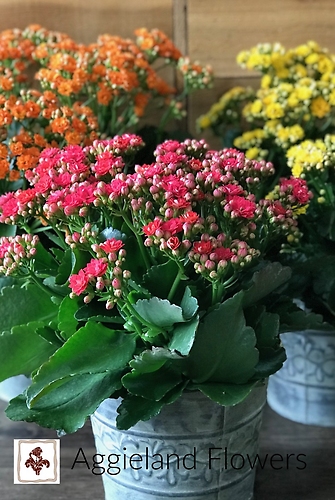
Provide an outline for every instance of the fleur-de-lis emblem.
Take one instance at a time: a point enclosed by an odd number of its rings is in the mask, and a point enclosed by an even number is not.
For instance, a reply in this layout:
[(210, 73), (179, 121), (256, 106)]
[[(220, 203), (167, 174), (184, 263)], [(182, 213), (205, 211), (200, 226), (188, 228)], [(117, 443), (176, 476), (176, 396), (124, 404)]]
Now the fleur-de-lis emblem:
[(42, 452), (43, 450), (39, 447), (35, 447), (29, 454), (29, 458), (26, 460), (25, 465), (27, 468), (32, 467), (36, 475), (40, 475), (40, 473), (43, 467), (49, 468), (50, 464), (50, 462), (42, 457)]

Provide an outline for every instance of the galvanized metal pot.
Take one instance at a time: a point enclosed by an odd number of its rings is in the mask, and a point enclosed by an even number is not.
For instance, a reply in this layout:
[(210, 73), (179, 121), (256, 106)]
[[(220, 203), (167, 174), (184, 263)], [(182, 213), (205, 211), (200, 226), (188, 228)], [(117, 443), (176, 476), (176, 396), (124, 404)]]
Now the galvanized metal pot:
[(286, 350), (287, 358), (281, 370), (269, 378), (268, 391), (268, 402), (270, 407), (280, 415), (296, 422), (307, 424), (331, 427), (335, 426), (335, 331), (328, 331), (307, 330), (299, 332), (290, 332), (281, 335), (281, 339)]
[(115, 425), (116, 409), (120, 401), (109, 399), (102, 403), (91, 419), (98, 454), (95, 458), (101, 473), (104, 484), (106, 500), (163, 500), (167, 499), (192, 500), (251, 500), (253, 496), (254, 479), (257, 463), (258, 441), (263, 407), (266, 400), (266, 389), (265, 385), (255, 388), (245, 401), (233, 407), (222, 407), (212, 401), (199, 392), (186, 392), (174, 403), (163, 408), (160, 414), (146, 422), (140, 422), (127, 431), (117, 430)]

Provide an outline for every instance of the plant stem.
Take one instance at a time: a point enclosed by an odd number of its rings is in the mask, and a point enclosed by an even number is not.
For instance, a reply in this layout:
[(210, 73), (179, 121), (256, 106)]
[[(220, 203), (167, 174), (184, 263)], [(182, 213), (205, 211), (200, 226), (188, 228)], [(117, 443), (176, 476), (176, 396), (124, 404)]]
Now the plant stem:
[(132, 223), (128, 217), (125, 212), (122, 211), (121, 214), (123, 218), (123, 219), (127, 225), (131, 230), (135, 236), (139, 247), (140, 252), (147, 270), (151, 267), (148, 258), (147, 253), (142, 240), (140, 236), (136, 231)]
[(168, 295), (167, 300), (171, 301), (175, 293), (180, 281), (183, 274), (183, 271), (180, 267), (174, 280)]
[(52, 296), (56, 294), (58, 295), (56, 292), (54, 293), (38, 279), (34, 273), (33, 273), (30, 269), (29, 274), (32, 280), (42, 291), (46, 293), (50, 296)]
[(217, 283), (212, 282), (212, 305), (216, 304), (217, 300), (217, 297), (218, 287)]

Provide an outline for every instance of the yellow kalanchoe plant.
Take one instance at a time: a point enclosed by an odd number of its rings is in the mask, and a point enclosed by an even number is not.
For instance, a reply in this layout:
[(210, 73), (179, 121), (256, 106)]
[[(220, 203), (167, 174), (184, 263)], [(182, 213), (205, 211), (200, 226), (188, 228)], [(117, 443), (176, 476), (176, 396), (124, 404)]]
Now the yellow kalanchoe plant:
[(238, 64), (247, 69), (260, 72), (262, 76), (258, 90), (240, 87), (232, 88), (219, 99), (207, 113), (198, 119), (198, 129), (211, 128), (214, 133), (222, 138), (224, 145), (236, 147), (243, 150), (250, 159), (261, 158), (272, 161), (284, 171), (286, 164), (285, 154), (288, 149), (304, 140), (322, 138), (328, 133), (335, 133), (335, 56), (326, 49), (321, 48), (316, 42), (312, 41), (288, 50), (280, 44), (260, 44), (247, 51), (241, 52), (237, 57)]
[(329, 325), (335, 326), (335, 55), (311, 41), (288, 50), (282, 44), (260, 44), (237, 55), (237, 63), (248, 70), (260, 72), (261, 77), (258, 89), (238, 87), (228, 90), (210, 110), (198, 119), (199, 130), (210, 129), (223, 140), (223, 146), (233, 146), (244, 151), (248, 159), (263, 159), (274, 163), (277, 176), (261, 184), (265, 192), (270, 190), (280, 176), (291, 175), (305, 179), (314, 196), (300, 218), (301, 233), (298, 238), (289, 237), (281, 252), (281, 262), (293, 268), (293, 276), (288, 290), (291, 296), (304, 302), (308, 309), (320, 314)]

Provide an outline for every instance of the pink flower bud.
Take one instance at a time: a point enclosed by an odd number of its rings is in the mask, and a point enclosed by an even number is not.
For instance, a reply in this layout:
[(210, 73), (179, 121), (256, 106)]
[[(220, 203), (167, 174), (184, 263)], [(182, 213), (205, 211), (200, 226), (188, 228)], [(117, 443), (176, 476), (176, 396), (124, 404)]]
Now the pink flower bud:
[(112, 287), (115, 289), (121, 289), (122, 285), (120, 280), (118, 278), (114, 278), (112, 281)]

